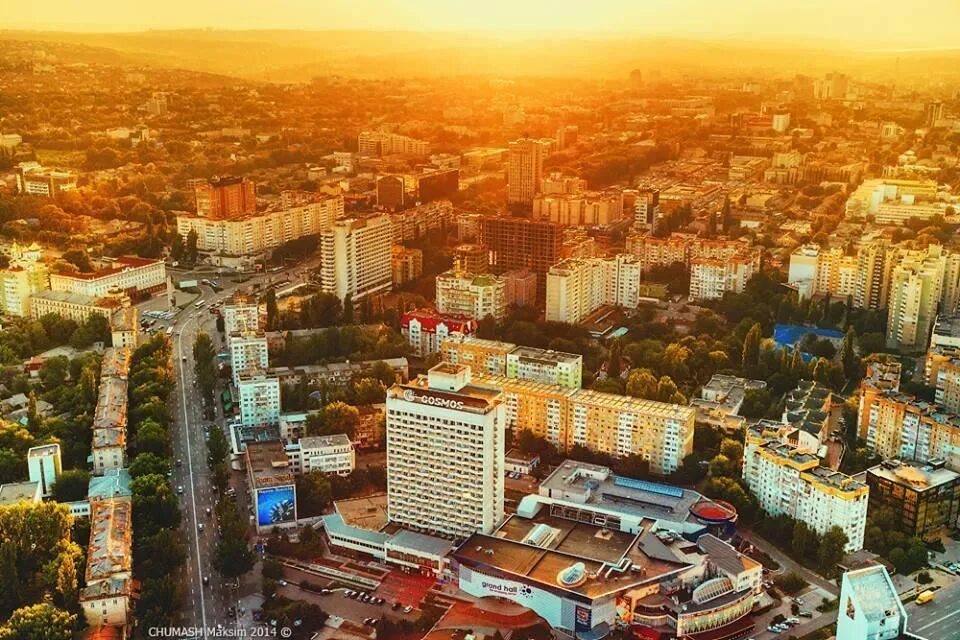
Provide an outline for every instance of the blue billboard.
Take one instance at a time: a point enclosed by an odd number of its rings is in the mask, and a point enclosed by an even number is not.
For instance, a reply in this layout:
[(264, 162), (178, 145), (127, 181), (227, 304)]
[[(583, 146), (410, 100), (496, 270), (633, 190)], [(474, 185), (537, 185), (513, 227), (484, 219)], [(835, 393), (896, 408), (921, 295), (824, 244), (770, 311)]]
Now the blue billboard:
[(271, 488), (262, 488), (257, 491), (258, 526), (271, 526), (295, 521), (296, 517), (295, 502), (295, 488), (290, 486)]

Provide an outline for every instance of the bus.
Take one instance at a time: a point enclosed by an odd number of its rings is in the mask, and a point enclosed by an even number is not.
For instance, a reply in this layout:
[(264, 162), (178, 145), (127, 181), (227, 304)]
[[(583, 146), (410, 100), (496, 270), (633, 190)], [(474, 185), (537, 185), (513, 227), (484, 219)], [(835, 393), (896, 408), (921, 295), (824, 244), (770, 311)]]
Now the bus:
[(168, 336), (172, 336), (175, 327), (171, 326), (167, 328), (166, 335)]
[(916, 605), (921, 606), (927, 604), (934, 600), (935, 596), (934, 591), (930, 590), (926, 590), (918, 595), (916, 599)]
[(206, 301), (205, 300), (201, 300), (195, 304), (195, 309), (200, 309), (204, 307), (206, 303)]

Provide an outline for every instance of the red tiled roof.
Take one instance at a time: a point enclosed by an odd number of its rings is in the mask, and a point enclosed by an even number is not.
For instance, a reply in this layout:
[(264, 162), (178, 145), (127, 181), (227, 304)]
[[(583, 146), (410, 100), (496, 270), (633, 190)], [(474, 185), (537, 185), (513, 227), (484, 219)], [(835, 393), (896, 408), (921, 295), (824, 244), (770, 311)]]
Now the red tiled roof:
[(409, 327), (409, 323), (415, 319), (419, 322), (424, 330), (430, 332), (434, 332), (439, 324), (445, 324), (451, 331), (464, 332), (473, 332), (476, 328), (476, 321), (468, 316), (457, 314), (442, 314), (428, 310), (417, 310), (404, 313), (401, 319), (401, 327)]

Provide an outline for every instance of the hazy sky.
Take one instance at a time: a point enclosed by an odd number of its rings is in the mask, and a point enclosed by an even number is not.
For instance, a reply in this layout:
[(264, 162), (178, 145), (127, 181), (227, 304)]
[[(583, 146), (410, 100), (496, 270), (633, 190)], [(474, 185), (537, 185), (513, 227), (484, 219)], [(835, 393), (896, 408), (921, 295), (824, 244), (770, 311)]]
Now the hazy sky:
[[(14, 28), (46, 28), (87, 31), (186, 28), (245, 29), (359, 29), (525, 31), (595, 31), (629, 33), (639, 35), (712, 36), (751, 35), (762, 39), (795, 36), (830, 39), (884, 49), (892, 46), (953, 47), (960, 24), (960, 0), (726, 0), (45, 0), (16, 3), (16, 10), (5, 12), (3, 26)], [(0, 0), (12, 10), (14, 0)]]

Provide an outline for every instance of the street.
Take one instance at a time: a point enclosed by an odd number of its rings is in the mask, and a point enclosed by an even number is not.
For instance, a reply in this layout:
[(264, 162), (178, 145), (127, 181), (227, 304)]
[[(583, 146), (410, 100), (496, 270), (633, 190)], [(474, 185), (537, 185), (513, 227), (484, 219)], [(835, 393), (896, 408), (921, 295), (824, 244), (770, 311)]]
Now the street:
[(905, 605), (909, 623), (908, 624), (909, 631), (929, 640), (960, 640), (960, 581), (937, 591), (933, 601), (925, 605), (919, 606), (912, 602)]

